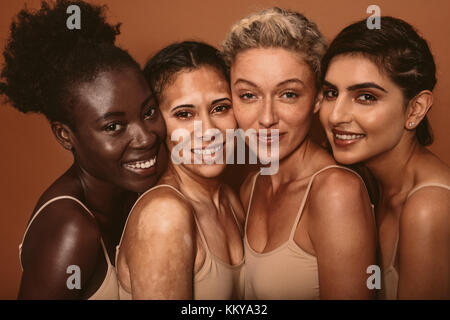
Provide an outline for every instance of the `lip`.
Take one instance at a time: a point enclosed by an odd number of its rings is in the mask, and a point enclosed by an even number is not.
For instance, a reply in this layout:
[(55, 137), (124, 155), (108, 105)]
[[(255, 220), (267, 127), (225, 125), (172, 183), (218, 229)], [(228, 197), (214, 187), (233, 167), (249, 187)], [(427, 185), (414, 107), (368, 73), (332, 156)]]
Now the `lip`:
[(279, 142), (286, 134), (286, 132), (280, 133), (279, 133), (277, 138), (276, 138), (270, 134), (268, 134), (264, 139), (262, 134), (261, 136), (258, 131), (258, 133), (256, 133), (256, 135), (257, 140), (261, 143), (264, 143), (269, 145), (278, 140)]
[(366, 135), (362, 133), (353, 132), (334, 129), (332, 129), (333, 139), (335, 145), (338, 146), (343, 147), (352, 145), (360, 141), (366, 137)]
[[(211, 144), (202, 148), (193, 149), (192, 147), (191, 152), (191, 153), (196, 154), (194, 151), (195, 150), (201, 149), (203, 151), (202, 153), (203, 156), (209, 156), (217, 154), (215, 153), (222, 150), (226, 147), (225, 146), (226, 142), (225, 142), (218, 144), (219, 143), (213, 144)], [(218, 148), (218, 150), (209, 154), (207, 154), (203, 153), (204, 151), (208, 149), (209, 150), (213, 150), (215, 149)]]
[(143, 176), (153, 175), (156, 171), (157, 157), (158, 153), (153, 155), (145, 156), (146, 157), (141, 157), (131, 160), (122, 163), (122, 167), (126, 170), (133, 173)]

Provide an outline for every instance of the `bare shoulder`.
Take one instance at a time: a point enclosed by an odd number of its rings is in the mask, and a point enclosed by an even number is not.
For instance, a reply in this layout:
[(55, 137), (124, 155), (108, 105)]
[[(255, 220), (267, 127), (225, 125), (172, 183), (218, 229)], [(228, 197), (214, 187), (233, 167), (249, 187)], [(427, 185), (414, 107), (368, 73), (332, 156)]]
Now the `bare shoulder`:
[(405, 202), (400, 220), (400, 226), (401, 230), (405, 228), (413, 230), (416, 232), (429, 230), (440, 230), (444, 225), (447, 232), (449, 226), (450, 198), (450, 189), (442, 187), (430, 185), (419, 189), (412, 194)]
[[(84, 281), (88, 280), (96, 267), (101, 245), (100, 238), (100, 232), (94, 218), (78, 203), (70, 199), (60, 199), (47, 205), (32, 222), (23, 243), (21, 259), (24, 270), (20, 292), (20, 298), (46, 297), (51, 298), (59, 298), (72, 296), (65, 286), (68, 265), (78, 265), (85, 276)], [(47, 288), (38, 292), (32, 288)]]
[(366, 188), (362, 179), (356, 172), (337, 167), (335, 168), (330, 168), (319, 173), (315, 178), (312, 184), (310, 194), (310, 201), (320, 208), (325, 210), (318, 210), (321, 212), (346, 212), (350, 213), (355, 210), (337, 210), (340, 209), (344, 209), (356, 205), (362, 206), (363, 205), (368, 206), (370, 203)]
[(193, 232), (194, 220), (193, 210), (192, 206), (180, 193), (169, 187), (160, 187), (148, 192), (139, 199), (130, 213), (129, 219), (124, 234), (124, 246), (126, 250), (127, 243), (136, 244), (137, 241), (148, 241), (155, 237), (159, 238), (161, 241), (173, 239), (173, 237), (181, 233), (186, 232), (190, 234)]
[(254, 171), (249, 174), (245, 179), (240, 188), (240, 198), (244, 211), (247, 212), (248, 207), (253, 186), (255, 177), (259, 172), (258, 171)]

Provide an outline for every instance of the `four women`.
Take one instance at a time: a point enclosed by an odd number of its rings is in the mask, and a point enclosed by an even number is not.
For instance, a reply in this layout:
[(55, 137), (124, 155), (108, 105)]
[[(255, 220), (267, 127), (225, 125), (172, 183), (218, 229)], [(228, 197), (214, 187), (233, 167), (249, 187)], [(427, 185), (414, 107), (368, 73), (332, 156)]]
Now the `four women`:
[[(74, 154), (74, 165), (42, 195), (27, 229), (20, 256), (24, 269), (19, 298), (185, 299), (372, 299), (375, 292), (367, 287), (367, 267), (376, 264), (377, 241), (374, 214), (363, 180), (344, 165), (364, 163), (378, 180), (380, 199), (375, 205), (380, 261), (383, 271), (382, 298), (449, 298), (449, 256), (448, 225), (450, 173), (448, 167), (423, 147), (432, 142), (426, 115), (432, 104), (432, 91), (435, 84), (435, 63), (426, 43), (405, 21), (383, 16), (380, 29), (368, 30), (364, 20), (345, 28), (328, 48), (316, 25), (297, 12), (273, 8), (249, 16), (235, 23), (223, 44), (223, 59), (215, 48), (200, 42), (175, 43), (158, 52), (144, 67), (145, 81), (137, 64), (127, 53), (113, 44), (119, 28), (105, 23), (101, 8), (79, 2), (86, 28), (75, 32), (62, 28), (50, 33), (52, 26), (65, 22), (68, 1), (58, 0), (54, 7), (45, 3), (35, 15), (24, 10), (19, 14), (4, 54), (6, 62), (0, 92), (8, 96), (17, 110), (40, 112), (48, 118), (58, 142)], [(250, 174), (241, 186), (240, 199), (221, 180), (227, 158), (226, 131), (238, 128), (255, 132), (245, 141), (262, 162), (279, 161), (278, 171), (268, 175)], [(319, 111), (334, 157), (313, 142), (308, 133), (313, 117)], [(67, 289), (67, 267), (76, 265), (82, 272), (81, 290)], [(168, 161), (170, 165), (153, 188)], [(172, 160), (167, 161), (163, 140)]]

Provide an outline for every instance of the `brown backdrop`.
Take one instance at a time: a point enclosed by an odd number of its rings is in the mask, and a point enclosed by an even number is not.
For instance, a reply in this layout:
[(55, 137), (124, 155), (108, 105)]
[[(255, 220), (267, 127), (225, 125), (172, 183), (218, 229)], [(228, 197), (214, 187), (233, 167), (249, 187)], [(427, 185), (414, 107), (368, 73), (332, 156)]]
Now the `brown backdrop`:
[[(449, 134), (449, 117), (446, 109), (450, 104), (450, 92), (445, 89), (450, 87), (450, 44), (448, 40), (450, 36), (450, 1), (446, 0), (357, 1), (353, 0), (258, 0), (224, 0), (220, 1), (198, 0), (136, 0), (132, 1), (114, 0), (93, 0), (97, 4), (107, 4), (109, 8), (108, 15), (110, 22), (123, 22), (119, 44), (126, 49), (142, 64), (155, 52), (169, 43), (187, 39), (202, 40), (218, 46), (233, 22), (254, 11), (275, 5), (300, 11), (317, 23), (324, 34), (330, 41), (342, 28), (350, 23), (367, 16), (366, 9), (370, 4), (380, 5), (382, 15), (390, 15), (404, 19), (418, 28), (431, 45), (438, 68), (438, 82), (435, 92), (434, 108), (430, 113), (430, 118), (436, 139), (430, 149), (450, 165)], [(21, 241), (28, 220), (36, 201), (43, 190), (71, 165), (71, 155), (60, 147), (52, 135), (49, 126), (43, 116), (21, 114), (8, 105), (1, 105), (0, 110), (0, 198), (1, 202), (0, 225), (0, 299), (16, 299), (21, 274), (18, 256), (18, 245)], [(0, 48), (3, 49), (12, 17), (23, 7), (25, 1), (9, 0), (0, 0)], [(38, 8), (40, 0), (30, 0), (25, 3), (31, 8)]]

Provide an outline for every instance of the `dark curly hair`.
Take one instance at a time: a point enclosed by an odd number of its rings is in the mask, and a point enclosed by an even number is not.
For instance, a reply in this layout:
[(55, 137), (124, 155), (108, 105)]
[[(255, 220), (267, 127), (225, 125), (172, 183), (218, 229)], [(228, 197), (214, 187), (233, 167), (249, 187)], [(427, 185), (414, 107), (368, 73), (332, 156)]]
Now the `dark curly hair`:
[[(423, 39), (411, 25), (400, 19), (383, 15), (380, 29), (368, 29), (365, 19), (350, 25), (341, 31), (331, 43), (322, 61), (322, 75), (321, 80), (323, 81), (330, 62), (335, 56), (343, 54), (361, 54), (376, 64), (395, 83), (402, 89), (405, 105), (419, 93), (423, 90), (433, 90), (436, 83), (436, 68), (433, 56), (425, 39)], [(429, 145), (434, 141), (431, 128), (426, 115), (416, 128), (416, 135), (418, 142), (422, 145)]]
[[(57, 0), (56, 2), (42, 1), (40, 10), (32, 12), (26, 9), (21, 10), (13, 21), (10, 28), (10, 35), (3, 53), (5, 62), (1, 72), (0, 93), (6, 96), (15, 108), (22, 112), (36, 112), (44, 114), (51, 121), (60, 121), (70, 124), (70, 109), (73, 105), (74, 96), (71, 91), (76, 84), (93, 80), (99, 72), (126, 67), (140, 68), (133, 58), (125, 51), (114, 45), (116, 37), (119, 33), (120, 24), (111, 25), (106, 22), (104, 16), (105, 6), (95, 6), (81, 1)], [(66, 21), (69, 15), (66, 11), (69, 5), (78, 5), (81, 11), (81, 29), (69, 30), (66, 26)]]
[(189, 41), (185, 41), (180, 43), (173, 43), (162, 49), (147, 62), (143, 70), (144, 76), (152, 89), (158, 100), (160, 101), (162, 92), (165, 86), (172, 81), (175, 74), (184, 69), (191, 70), (197, 69), (203, 66), (210, 66), (216, 68), (224, 77), (229, 84), (229, 70), (222, 57), (220, 52), (212, 46), (203, 42)]

